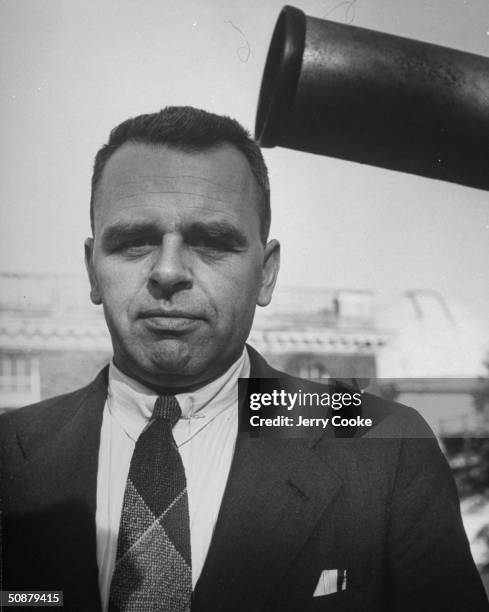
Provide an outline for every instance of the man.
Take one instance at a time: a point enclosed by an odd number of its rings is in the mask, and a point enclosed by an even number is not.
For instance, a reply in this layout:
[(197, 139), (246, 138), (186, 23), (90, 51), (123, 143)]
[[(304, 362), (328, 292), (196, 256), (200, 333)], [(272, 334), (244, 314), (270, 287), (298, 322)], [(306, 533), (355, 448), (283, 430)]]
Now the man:
[(91, 213), (93, 236), (84, 244), (93, 303), (102, 305), (115, 352), (111, 365), (86, 388), (12, 413), (2, 419), (4, 531), (4, 590), (63, 590), (66, 610), (188, 610), (196, 611), (313, 610), (485, 610), (487, 602), (462, 528), (455, 489), (446, 463), (424, 422), (410, 409), (370, 398), (364, 400), (361, 413), (375, 420), (376, 439), (370, 431), (349, 441), (331, 427), (299, 440), (238, 435), (237, 377), (280, 379), (288, 389), (314, 390), (318, 387), (274, 371), (246, 343), (256, 307), (269, 304), (279, 268), (279, 243), (268, 239), (270, 216), (267, 172), (259, 149), (235, 121), (183, 106), (136, 118), (119, 125), (96, 157), (92, 185)]

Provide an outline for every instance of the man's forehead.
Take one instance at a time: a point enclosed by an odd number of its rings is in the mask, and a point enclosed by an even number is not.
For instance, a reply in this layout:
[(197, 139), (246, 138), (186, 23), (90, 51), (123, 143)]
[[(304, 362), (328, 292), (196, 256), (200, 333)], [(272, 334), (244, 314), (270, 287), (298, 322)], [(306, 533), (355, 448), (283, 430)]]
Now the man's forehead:
[(135, 174), (131, 169), (125, 173), (117, 175), (117, 180), (106, 189), (112, 198), (118, 201), (136, 198), (142, 194), (155, 196), (169, 194), (178, 194), (202, 196), (207, 199), (224, 202), (229, 201), (231, 197), (246, 193), (246, 187), (240, 188), (224, 185), (200, 176), (189, 174)]
[(240, 224), (244, 222), (259, 226), (260, 190), (246, 158), (239, 150), (229, 144), (212, 149), (189, 153), (164, 146), (139, 143), (125, 143), (108, 161), (98, 188), (94, 212), (95, 226), (107, 226), (118, 220), (145, 220), (152, 219), (157, 223), (173, 224), (186, 223), (204, 217), (215, 220), (224, 219)]
[(242, 196), (252, 191), (255, 187), (255, 180), (248, 163), (243, 154), (232, 145), (224, 144), (214, 148), (201, 151), (189, 152), (165, 146), (139, 143), (125, 143), (109, 160), (104, 170), (100, 187), (103, 194), (118, 197), (124, 197), (134, 192), (143, 192), (154, 191), (164, 193), (174, 193), (189, 190), (189, 193), (206, 194), (209, 198), (226, 199), (233, 195)]

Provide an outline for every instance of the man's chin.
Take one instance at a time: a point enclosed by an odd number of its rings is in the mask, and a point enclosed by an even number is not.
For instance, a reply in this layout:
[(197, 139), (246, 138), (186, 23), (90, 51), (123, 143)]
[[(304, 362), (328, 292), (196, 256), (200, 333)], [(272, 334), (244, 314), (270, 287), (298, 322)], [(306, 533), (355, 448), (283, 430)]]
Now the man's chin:
[(195, 357), (196, 351), (186, 343), (179, 340), (171, 340), (169, 339), (158, 343), (145, 353), (144, 357), (138, 363), (148, 362), (148, 369), (150, 373), (172, 375), (185, 372), (193, 367), (191, 363)]
[(155, 386), (192, 386), (198, 383), (204, 382), (209, 373), (211, 362), (198, 349), (180, 341), (168, 340), (159, 342), (157, 346), (145, 347), (140, 354), (132, 354), (128, 367), (132, 373), (127, 373), (140, 381)]
[(123, 355), (115, 356), (115, 364), (129, 376), (150, 387), (194, 388), (205, 384), (220, 375), (232, 361), (232, 356), (225, 360), (225, 351), (213, 346), (209, 339), (196, 343), (186, 342), (182, 339), (173, 338), (134, 347), (129, 351), (124, 351)]

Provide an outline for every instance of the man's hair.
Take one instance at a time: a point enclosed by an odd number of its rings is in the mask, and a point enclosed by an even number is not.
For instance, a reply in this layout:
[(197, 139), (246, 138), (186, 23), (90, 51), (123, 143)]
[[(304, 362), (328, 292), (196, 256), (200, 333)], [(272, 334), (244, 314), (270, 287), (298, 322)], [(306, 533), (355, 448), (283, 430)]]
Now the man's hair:
[(270, 209), (270, 191), (267, 168), (259, 147), (249, 134), (237, 121), (226, 116), (222, 116), (189, 106), (169, 106), (157, 113), (145, 114), (126, 120), (111, 131), (109, 141), (96, 153), (92, 178), (90, 209), (90, 217), (92, 232), (94, 232), (94, 208), (97, 192), (106, 164), (113, 154), (126, 142), (163, 145), (189, 153), (212, 149), (224, 144), (230, 144), (236, 147), (246, 158), (259, 187), (261, 197), (258, 206), (260, 221), (260, 236), (264, 245), (267, 240), (270, 227), (271, 214)]

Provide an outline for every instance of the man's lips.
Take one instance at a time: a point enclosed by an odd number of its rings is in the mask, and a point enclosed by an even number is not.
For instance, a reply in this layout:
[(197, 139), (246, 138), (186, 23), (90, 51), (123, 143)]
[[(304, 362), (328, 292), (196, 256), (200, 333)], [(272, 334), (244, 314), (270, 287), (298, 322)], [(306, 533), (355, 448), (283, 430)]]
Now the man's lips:
[(141, 313), (140, 317), (144, 322), (146, 326), (157, 331), (168, 332), (183, 332), (190, 328), (195, 327), (203, 318), (202, 316), (182, 310), (176, 309), (152, 309)]
[(144, 311), (140, 314), (140, 318), (152, 318), (156, 317), (167, 318), (180, 318), (195, 319), (199, 319), (203, 318), (202, 315), (190, 312), (182, 309), (172, 308), (157, 308)]

